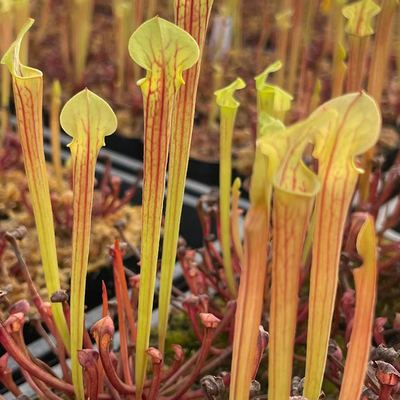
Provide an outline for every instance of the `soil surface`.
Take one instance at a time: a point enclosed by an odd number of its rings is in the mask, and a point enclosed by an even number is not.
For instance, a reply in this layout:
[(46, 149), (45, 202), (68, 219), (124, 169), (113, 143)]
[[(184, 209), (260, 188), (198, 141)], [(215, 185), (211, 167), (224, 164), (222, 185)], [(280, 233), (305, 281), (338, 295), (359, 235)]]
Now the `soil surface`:
[[(41, 261), (37, 233), (31, 208), (25, 173), (22, 168), (22, 163), (18, 163), (19, 168), (1, 171), (0, 176), (0, 229), (5, 230), (13, 230), (23, 224), (27, 229), (27, 235), (20, 243), (20, 248), (39, 293), (46, 301), (48, 298)], [(114, 243), (117, 238), (121, 239), (119, 233), (114, 227), (115, 223), (123, 220), (125, 224), (124, 231), (128, 240), (135, 246), (139, 245), (141, 229), (141, 207), (127, 204), (119, 207), (118, 201), (113, 205), (118, 209), (114, 212), (106, 213), (99, 212), (104, 203), (102, 192), (97, 189), (94, 194), (94, 207), (88, 271), (91, 272), (108, 264), (109, 256), (109, 246)], [(63, 188), (59, 189), (56, 182), (52, 165), (48, 163), (49, 182), (52, 199), (53, 212), (59, 218), (55, 218), (56, 245), (57, 249), (61, 288), (67, 290), (69, 286), (71, 266), (72, 202), (72, 192), (70, 187), (71, 177), (69, 168), (63, 169)], [(28, 292), (26, 283), (22, 279), (15, 256), (11, 249), (7, 247), (0, 259), (0, 289), (12, 284), (12, 292), (7, 296), (11, 303), (26, 297)]]

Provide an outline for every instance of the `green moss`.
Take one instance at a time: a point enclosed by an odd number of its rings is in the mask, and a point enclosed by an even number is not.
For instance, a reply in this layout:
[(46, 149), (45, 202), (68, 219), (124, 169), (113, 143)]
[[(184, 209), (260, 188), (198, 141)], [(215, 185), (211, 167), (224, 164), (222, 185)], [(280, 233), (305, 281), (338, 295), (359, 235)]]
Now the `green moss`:
[[(171, 314), (166, 339), (164, 363), (169, 366), (173, 361), (174, 355), (175, 354), (171, 345), (176, 344), (180, 345), (183, 349), (185, 354), (185, 358), (188, 359), (199, 349), (200, 345), (194, 333), (187, 315), (186, 313), (174, 310)], [(150, 346), (158, 347), (158, 329), (154, 328), (151, 332), (150, 341)]]

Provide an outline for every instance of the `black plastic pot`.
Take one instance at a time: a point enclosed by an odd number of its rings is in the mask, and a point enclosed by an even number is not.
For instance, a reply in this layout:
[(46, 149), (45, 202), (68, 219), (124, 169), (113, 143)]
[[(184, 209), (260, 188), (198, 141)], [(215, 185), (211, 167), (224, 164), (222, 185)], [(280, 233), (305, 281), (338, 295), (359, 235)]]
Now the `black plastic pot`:
[[(187, 177), (191, 180), (211, 186), (219, 186), (219, 162), (209, 162), (191, 158), (189, 159)], [(106, 146), (107, 150), (127, 157), (140, 162), (143, 158), (143, 142), (141, 139), (133, 138), (126, 138), (116, 134), (106, 137)], [(243, 179), (245, 178), (241, 176), (234, 170), (232, 174), (234, 179), (238, 176)]]

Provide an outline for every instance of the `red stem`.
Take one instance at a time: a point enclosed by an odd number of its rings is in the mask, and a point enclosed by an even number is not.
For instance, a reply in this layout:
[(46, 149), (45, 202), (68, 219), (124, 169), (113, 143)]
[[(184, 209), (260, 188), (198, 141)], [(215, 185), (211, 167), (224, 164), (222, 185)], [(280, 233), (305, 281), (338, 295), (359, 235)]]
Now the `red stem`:
[(213, 335), (213, 340), (214, 340), (219, 337), (222, 332), (230, 325), (232, 325), (233, 317), (235, 316), (237, 304), (235, 300), (230, 300), (227, 304), (226, 312), (218, 326), (216, 328)]
[[(161, 382), (165, 382), (175, 374), (183, 364), (185, 359), (185, 356), (181, 346), (177, 345), (172, 345), (173, 349), (174, 349), (175, 353), (174, 359), (172, 364), (162, 376), (161, 378)], [(145, 386), (146, 388), (146, 384), (145, 382)]]
[[(68, 364), (67, 366), (66, 357), (66, 353), (67, 355), (66, 349), (60, 335), (59, 331), (56, 328), (55, 333), (56, 333), (55, 338), (57, 343), (58, 349), (58, 357), (63, 375), (63, 379), (68, 383), (72, 383), (72, 379), (70, 375), (70, 370)], [(54, 316), (51, 316), (51, 319), (54, 326), (55, 326)]]
[(108, 298), (106, 286), (103, 280), (102, 282), (102, 318), (106, 317), (108, 313)]
[(121, 181), (119, 178), (115, 178), (113, 177), (111, 181), (112, 192), (111, 201), (107, 204), (106, 205), (106, 201), (104, 201), (101, 212), (102, 216), (105, 216), (110, 213), (110, 211), (115, 203), (119, 199), (119, 195), (121, 186)]
[(122, 367), (125, 380), (128, 385), (132, 385), (132, 378), (130, 373), (129, 360), (129, 356), (127, 346), (125, 323), (124, 312), (122, 298), (121, 289), (121, 285), (116, 268), (115, 267), (113, 271), (114, 275), (115, 287), (118, 309), (118, 320), (120, 336), (120, 351)]
[[(40, 398), (47, 400), (63, 400), (50, 390), (48, 388), (41, 380), (31, 376), (28, 371), (22, 368), (22, 372), (24, 377), (30, 385), (33, 388)], [(12, 331), (10, 334), (14, 340), (26, 357), (30, 357), (29, 352), (26, 346), (23, 335), (23, 326), (24, 320), (17, 330)]]
[[(21, 350), (14, 341), (9, 334), (3, 324), (0, 324), (0, 342), (3, 346), (7, 352), (17, 363), (21, 368), (26, 370), (32, 375), (42, 381), (51, 388), (65, 392), (69, 394), (75, 394), (74, 388), (72, 385), (62, 381), (48, 373), (43, 370), (26, 357), (21, 351)], [(98, 398), (101, 400), (111, 400), (111, 397), (107, 394), (103, 394)]]
[(8, 367), (7, 369), (0, 373), (0, 381), (8, 391), (12, 393), (15, 397), (17, 397), (22, 394), (18, 387), (14, 381), (12, 375), (12, 370)]
[[(103, 280), (102, 282), (102, 318), (106, 317), (108, 313), (108, 298), (106, 286)], [(99, 381), (98, 392), (101, 393), (103, 392), (103, 387), (104, 387), (103, 383), (104, 379), (104, 371), (101, 359), (99, 359), (97, 363), (98, 372), (99, 376)]]
[(98, 390), (99, 384), (98, 361), (98, 357), (99, 357), (97, 352), (93, 350), (78, 350), (78, 358), (79, 362), (82, 366), (87, 376), (87, 384), (86, 386), (88, 390), (89, 394), (89, 400), (98, 400), (99, 391)]
[(93, 345), (88, 332), (85, 325), (85, 320), (84, 318), (83, 335), (83, 345), (84, 349), (93, 349)]
[(108, 156), (107, 158), (106, 156), (105, 169), (102, 178), (100, 186), (100, 191), (104, 199), (106, 198), (108, 194), (108, 190), (107, 190), (110, 177), (111, 173), (111, 161)]
[[(189, 377), (178, 391), (172, 396), (167, 398), (169, 400), (177, 400), (181, 399), (183, 395), (187, 392), (196, 380), (200, 372), (203, 367), (207, 357), (210, 349), (215, 328), (205, 328), (205, 331), (203, 340), (198, 359), (194, 369)], [(166, 400), (162, 398), (158, 400)]]
[(193, 295), (192, 298), (186, 298), (182, 303), (183, 306), (188, 315), (190, 323), (191, 323), (192, 327), (197, 339), (201, 344), (203, 340), (203, 335), (200, 327), (198, 323), (197, 309), (195, 304), (193, 304), (194, 300)]
[(6, 232), (5, 237), (12, 247), (17, 259), (21, 269), (24, 279), (26, 282), (33, 302), (50, 332), (55, 336), (55, 330), (50, 318), (49, 319), (48, 311), (44, 304), (44, 303), (36, 289), (26, 264), (25, 260), (22, 255), (19, 249), (16, 239), (12, 233)]
[(33, 390), (37, 396), (41, 399), (48, 400), (47, 396), (42, 392), (34, 380), (30, 375), (28, 372), (23, 369), (21, 369), (22, 374), (24, 378), (29, 385)]
[(110, 354), (109, 349), (111, 342), (112, 336), (114, 333), (114, 326), (109, 315), (99, 321), (91, 328), (91, 332), (95, 339), (97, 344), (104, 370), (107, 376), (111, 383), (120, 394), (135, 394), (136, 390), (135, 386), (124, 383), (119, 377), (114, 367)]
[(122, 300), (129, 326), (130, 340), (132, 343), (136, 343), (137, 337), (137, 331), (134, 318), (134, 315), (129, 295), (126, 279), (125, 277), (121, 251), (119, 246), (119, 242), (120, 241), (116, 240), (114, 248), (114, 252), (112, 252), (113, 264), (114, 270), (117, 274), (119, 279), (120, 286), (122, 298), (120, 299)]
[(147, 397), (147, 400), (156, 400), (157, 395), (160, 387), (162, 370), (164, 364), (163, 361), (162, 354), (157, 349), (150, 347), (146, 352), (152, 357), (153, 369), (153, 376), (151, 380), (150, 390)]
[(390, 400), (391, 396), (391, 393), (393, 389), (393, 386), (392, 386), (381, 384), (380, 387), (378, 400)]
[(180, 378), (184, 371), (187, 371), (197, 360), (200, 354), (200, 350), (198, 350), (193, 356), (176, 371), (165, 383), (161, 392), (161, 394), (169, 392), (168, 388), (179, 378)]

